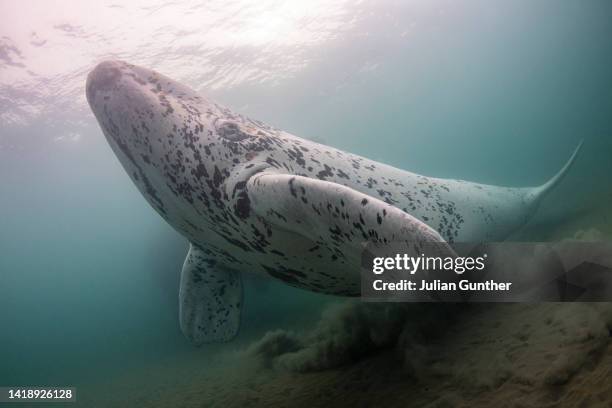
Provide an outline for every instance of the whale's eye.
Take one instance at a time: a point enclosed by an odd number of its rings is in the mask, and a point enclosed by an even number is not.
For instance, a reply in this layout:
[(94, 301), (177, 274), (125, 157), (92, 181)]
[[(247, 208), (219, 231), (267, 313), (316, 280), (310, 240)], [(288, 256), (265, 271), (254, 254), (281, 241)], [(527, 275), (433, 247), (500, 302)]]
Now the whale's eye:
[(218, 135), (229, 140), (234, 141), (241, 141), (252, 136), (243, 130), (241, 125), (235, 122), (231, 121), (224, 121), (217, 124), (216, 128)]

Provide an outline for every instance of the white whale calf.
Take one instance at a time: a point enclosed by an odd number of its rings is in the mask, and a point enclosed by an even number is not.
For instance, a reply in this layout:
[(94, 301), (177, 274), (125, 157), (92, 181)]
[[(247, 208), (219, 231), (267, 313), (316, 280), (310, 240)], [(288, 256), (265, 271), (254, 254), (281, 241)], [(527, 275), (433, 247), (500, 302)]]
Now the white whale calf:
[(579, 147), (558, 174), (542, 186), (530, 188), (509, 188), (421, 176), (295, 136), (238, 114), (196, 93), (192, 89), (154, 71), (118, 61), (104, 61), (88, 75), (86, 90), (87, 99), (110, 145), (130, 177), (156, 211), (192, 244), (182, 269), (180, 291), (180, 325), (185, 335), (196, 344), (233, 339), (239, 329), (242, 298), (241, 272), (263, 274), (301, 288), (331, 294), (352, 296), (360, 294), (360, 268), (362, 245), (366, 241), (406, 243), (406, 251), (418, 255), (421, 243), (435, 246), (440, 254), (453, 254), (448, 243), (503, 240), (531, 217), (543, 196), (557, 184), (572, 164)]

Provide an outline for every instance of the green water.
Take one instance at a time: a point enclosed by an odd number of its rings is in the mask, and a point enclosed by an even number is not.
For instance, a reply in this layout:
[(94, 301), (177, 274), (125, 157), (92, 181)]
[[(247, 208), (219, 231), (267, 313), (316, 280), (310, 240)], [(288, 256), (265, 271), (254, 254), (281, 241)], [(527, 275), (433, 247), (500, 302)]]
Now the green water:
[[(185, 82), (236, 110), (298, 135), (418, 173), (512, 186), (541, 184), (558, 170), (580, 139), (585, 139), (584, 149), (571, 173), (541, 209), (538, 218), (561, 217), (610, 197), (612, 155), (612, 3), (606, 1), (463, 1), (342, 3), (284, 10), (273, 2), (247, 8), (241, 3), (202, 5), (159, 2), (158, 8), (96, 6), (106, 10), (98, 22), (85, 10), (68, 1), (46, 20), (36, 6), (5, 1), (0, 7), (0, 277), (0, 385), (88, 385), (161, 361), (189, 361), (205, 370), (209, 356), (240, 349), (272, 328), (303, 328), (315, 321), (326, 304), (339, 300), (293, 289), (281, 284), (252, 278), (246, 280), (246, 300), (242, 331), (236, 342), (194, 349), (181, 335), (178, 325), (178, 277), (188, 245), (145, 202), (111, 152), (84, 101), (83, 88), (87, 71), (103, 58), (116, 57), (153, 68)], [(135, 30), (116, 22), (129, 16), (150, 16), (150, 26), (140, 21)], [(242, 24), (250, 30), (246, 38), (235, 38)], [(180, 15), (188, 8), (183, 33)]]

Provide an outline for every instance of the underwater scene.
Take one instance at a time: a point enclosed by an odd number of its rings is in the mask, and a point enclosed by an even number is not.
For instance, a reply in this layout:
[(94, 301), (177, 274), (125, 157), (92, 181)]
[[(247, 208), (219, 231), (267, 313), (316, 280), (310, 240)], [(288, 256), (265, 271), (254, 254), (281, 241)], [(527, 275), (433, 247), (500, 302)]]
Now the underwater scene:
[[(612, 237), (612, 3), (608, 1), (539, 0), (229, 1), (23, 1), (1, 0), (0, 11), (0, 406), (159, 407), (501, 407), (612, 406), (612, 295), (593, 302), (374, 302), (360, 295), (360, 263), (364, 240), (434, 243), (436, 254), (454, 255), (450, 243), (486, 241), (609, 244)], [(76, 400), (19, 401), (2, 399), (8, 388), (72, 388)]]

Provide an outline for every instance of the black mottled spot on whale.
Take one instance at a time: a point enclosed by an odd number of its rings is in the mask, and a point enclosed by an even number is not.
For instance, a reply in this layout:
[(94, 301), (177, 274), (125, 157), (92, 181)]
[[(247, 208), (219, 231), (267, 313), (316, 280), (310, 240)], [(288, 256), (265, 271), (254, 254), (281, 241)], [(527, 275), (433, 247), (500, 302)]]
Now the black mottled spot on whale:
[(324, 170), (319, 171), (319, 173), (315, 176), (318, 178), (322, 180), (324, 180), (328, 177), (334, 176), (331, 170), (332, 170), (331, 166), (330, 168), (327, 164), (324, 164)]
[(280, 163), (272, 158), (271, 157), (267, 157), (269, 158), (266, 158), (266, 163), (267, 163), (276, 168), (278, 168), (280, 167)]
[(297, 193), (294, 186), (295, 178), (296, 177), (293, 177), (289, 180), (288, 185), (289, 183), (290, 192), (292, 196), (297, 198)]
[(199, 180), (203, 177), (207, 178), (210, 176), (209, 175), (204, 164), (200, 163), (196, 166), (196, 168), (193, 174)]
[(214, 167), (213, 182), (215, 186), (215, 187), (219, 187), (220, 185), (223, 181), (223, 177), (218, 167), (216, 166)]
[(340, 169), (338, 169), (337, 172), (338, 177), (347, 179), (347, 180), (351, 178), (345, 172)]
[(246, 219), (250, 214), (250, 200), (246, 191), (243, 190), (238, 194), (238, 198), (236, 202), (235, 209), (235, 215), (242, 219)]

